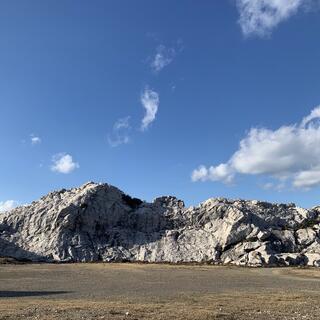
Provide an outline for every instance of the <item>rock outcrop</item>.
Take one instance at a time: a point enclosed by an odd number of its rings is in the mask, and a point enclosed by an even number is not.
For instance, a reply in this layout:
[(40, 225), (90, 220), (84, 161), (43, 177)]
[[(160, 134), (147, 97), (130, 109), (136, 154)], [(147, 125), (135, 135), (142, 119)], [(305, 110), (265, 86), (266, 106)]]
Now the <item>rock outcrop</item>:
[(195, 207), (186, 208), (183, 202), (174, 197), (160, 197), (149, 203), (130, 197), (111, 185), (105, 184), (88, 183), (78, 188), (53, 192), (26, 206), (20, 207), (0, 215), (0, 256), (37, 261), (57, 262), (128, 261), (186, 263), (190, 262), (231, 264), (247, 266), (280, 266), (299, 265), (320, 266), (320, 207), (315, 207), (309, 210), (297, 207), (293, 204), (274, 204), (257, 201), (233, 200), (222, 198), (212, 198)]

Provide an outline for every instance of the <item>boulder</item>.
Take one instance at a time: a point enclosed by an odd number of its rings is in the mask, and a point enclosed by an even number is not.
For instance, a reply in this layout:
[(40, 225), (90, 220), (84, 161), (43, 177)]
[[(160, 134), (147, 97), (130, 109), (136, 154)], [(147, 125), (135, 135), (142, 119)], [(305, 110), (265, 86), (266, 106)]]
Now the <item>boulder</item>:
[(149, 203), (127, 195), (117, 188), (108, 184), (100, 184), (89, 182), (78, 188), (66, 189), (52, 192), (27, 206), (22, 206), (0, 215), (0, 256), (24, 260), (54, 262), (94, 262), (98, 261), (113, 262), (129, 261), (185, 263), (189, 262), (259, 266), (320, 265), (320, 208), (316, 207), (309, 210), (297, 207), (293, 204), (275, 204), (253, 200), (212, 198), (196, 206), (186, 208), (183, 201), (171, 196), (160, 197)]

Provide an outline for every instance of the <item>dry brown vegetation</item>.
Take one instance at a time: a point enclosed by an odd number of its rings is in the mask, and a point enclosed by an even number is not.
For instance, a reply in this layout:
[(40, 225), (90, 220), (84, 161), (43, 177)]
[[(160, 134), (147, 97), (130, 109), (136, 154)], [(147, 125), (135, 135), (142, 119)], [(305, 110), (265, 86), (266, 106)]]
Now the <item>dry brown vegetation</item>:
[(320, 271), (315, 269), (256, 269), (202, 266), (139, 265), (135, 264), (118, 264), (30, 265), (0, 265), (0, 319), (42, 319), (46, 320), (61, 319), (168, 319), (241, 319), (280, 319), (319, 319), (320, 309)]

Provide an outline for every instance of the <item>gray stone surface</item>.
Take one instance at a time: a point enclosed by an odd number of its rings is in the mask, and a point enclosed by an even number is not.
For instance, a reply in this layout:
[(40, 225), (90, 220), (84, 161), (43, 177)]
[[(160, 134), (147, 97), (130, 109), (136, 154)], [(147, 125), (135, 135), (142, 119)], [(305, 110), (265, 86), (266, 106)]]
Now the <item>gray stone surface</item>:
[(120, 261), (168, 262), (176, 263), (189, 262), (200, 262), (230, 264), (248, 266), (278, 266), (301, 265), (320, 266), (320, 207), (315, 207), (309, 210), (297, 207), (293, 204), (274, 204), (257, 201), (233, 200), (222, 198), (212, 198), (195, 207), (185, 207), (183, 202), (174, 197), (160, 197), (149, 203), (130, 197), (111, 185), (105, 184), (88, 183), (78, 188), (52, 192), (27, 206), (20, 207), (0, 215), (0, 256), (36, 261), (61, 262)]

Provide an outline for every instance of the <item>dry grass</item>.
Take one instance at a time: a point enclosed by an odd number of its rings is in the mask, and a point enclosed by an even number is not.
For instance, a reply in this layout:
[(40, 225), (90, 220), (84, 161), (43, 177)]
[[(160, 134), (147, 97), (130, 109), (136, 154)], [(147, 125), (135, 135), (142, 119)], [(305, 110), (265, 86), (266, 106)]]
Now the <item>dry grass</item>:
[(312, 320), (319, 319), (320, 309), (320, 271), (316, 269), (253, 269), (198, 266), (142, 265), (128, 264), (81, 264), (76, 265), (1, 265), (0, 270), (0, 320), (29, 320), (33, 319), (50, 320), (66, 319), (75, 320), (117, 319), (188, 320), (207, 320), (211, 319), (228, 320), (268, 320), (299, 320), (303, 319)]
[(5, 300), (1, 301), (0, 310), (0, 320), (38, 319), (49, 320), (68, 319), (73, 320), (84, 319), (88, 320), (99, 319), (142, 319), (165, 320), (169, 319), (180, 320), (191, 320), (228, 319), (226, 320), (243, 319), (276, 319), (294, 319), (298, 320), (305, 319), (319, 319), (319, 314), (320, 310), (319, 301), (320, 296), (316, 295), (302, 295), (274, 293), (270, 294), (264, 294), (259, 293), (248, 295), (238, 294), (228, 295), (224, 294), (200, 296), (181, 296), (171, 301), (151, 301), (144, 303), (138, 303), (133, 300), (105, 301), (71, 300), (66, 301), (60, 300), (48, 301), (44, 301), (40, 299), (31, 299)]

